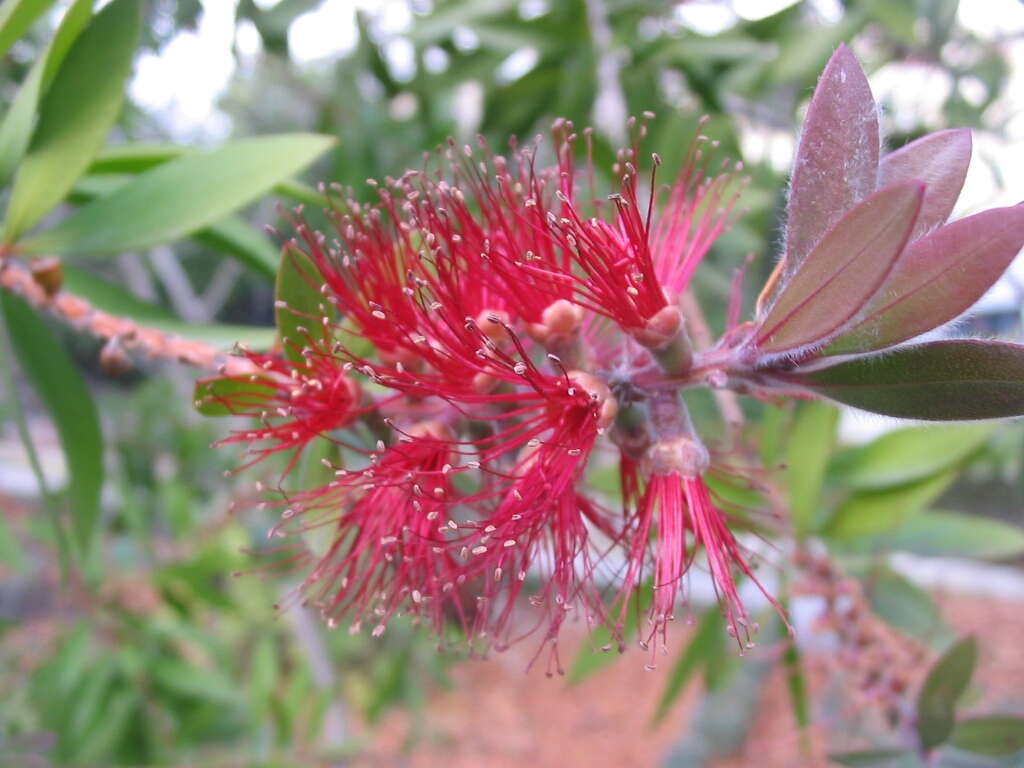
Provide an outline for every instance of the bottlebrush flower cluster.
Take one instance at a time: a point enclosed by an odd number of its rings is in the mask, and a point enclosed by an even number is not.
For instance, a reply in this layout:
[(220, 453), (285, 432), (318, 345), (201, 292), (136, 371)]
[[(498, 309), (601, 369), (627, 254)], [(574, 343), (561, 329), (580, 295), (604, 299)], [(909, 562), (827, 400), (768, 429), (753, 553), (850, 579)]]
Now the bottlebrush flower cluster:
[[(699, 136), (673, 184), (663, 190), (656, 175), (660, 160), (640, 153), (647, 120), (631, 122), (635, 142), (617, 157), (615, 194), (595, 200), (590, 166), (577, 169), (577, 152), (590, 143), (563, 120), (554, 124), (554, 167), (540, 168), (538, 146), (514, 147), (508, 157), (452, 144), (423, 167), (379, 184), (377, 204), (334, 201), (330, 236), (310, 230), (298, 215), (281, 266), (308, 296), (300, 302), (281, 291), (277, 303), (289, 329), (277, 354), (246, 353), (252, 368), (203, 382), (199, 406), (250, 415), (256, 422), (225, 440), (248, 443), (253, 462), (287, 450), (289, 471), (317, 456), (323, 482), (294, 490), (285, 477), (264, 499), (282, 515), (272, 534), (295, 542), (288, 564), (305, 566), (304, 596), (333, 625), (342, 621), (380, 636), (395, 616), (412, 613), (441, 632), (456, 624), (471, 641), (500, 648), (536, 628), (552, 650), (567, 618), (607, 625), (620, 640), (632, 594), (653, 591), (645, 641), (658, 640), (677, 611), (692, 567), (710, 572), (732, 635), (745, 645), (754, 629), (738, 593), (739, 578), (761, 586), (735, 528), (746, 518), (709, 490), (710, 454), (694, 430), (681, 393), (692, 386), (728, 387), (754, 396), (821, 396), (899, 417), (948, 419), (987, 418), (1024, 413), (1024, 352), (1017, 345), (972, 341), (906, 342), (959, 316), (997, 279), (1024, 242), (1024, 206), (991, 210), (945, 225), (963, 181), (971, 149), (967, 131), (941, 131), (881, 157), (876, 106), (857, 60), (842, 46), (830, 60), (812, 100), (795, 162), (783, 255), (747, 323), (736, 317), (711, 349), (693, 349), (680, 303), (696, 268), (727, 224), (742, 186), (738, 167), (710, 175)], [(586, 487), (588, 464), (610, 452), (620, 464), (623, 504), (612, 509)]]

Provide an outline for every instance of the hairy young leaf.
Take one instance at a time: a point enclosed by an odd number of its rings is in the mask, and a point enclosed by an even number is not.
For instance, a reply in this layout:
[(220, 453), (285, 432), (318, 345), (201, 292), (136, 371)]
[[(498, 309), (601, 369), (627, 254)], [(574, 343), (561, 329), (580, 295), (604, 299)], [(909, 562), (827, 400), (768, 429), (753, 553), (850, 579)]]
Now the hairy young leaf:
[(971, 307), (1000, 277), (1024, 245), (1024, 203), (1016, 206), (989, 210), (950, 224), (908, 246), (879, 290), (868, 302), (858, 320), (826, 348), (825, 355), (872, 351), (892, 346), (949, 322)]
[(898, 182), (916, 179), (925, 183), (927, 187), (921, 211), (911, 235), (911, 240), (915, 240), (944, 223), (952, 211), (962, 188), (971, 156), (972, 144), (970, 129), (963, 128), (946, 130), (926, 135), (883, 157), (878, 170), (878, 189)]
[(907, 240), (921, 204), (924, 186), (917, 181), (901, 183), (880, 191), (858, 204), (823, 237), (796, 273), (785, 283), (755, 336), (754, 342), (761, 354), (774, 355), (786, 353), (825, 341), (857, 315), (890, 273)]
[(856, 204), (870, 195), (876, 187), (880, 142), (876, 107), (864, 72), (848, 47), (840, 44), (822, 74), (809, 106), (794, 164), (789, 202), (784, 275), (793, 276), (825, 234)]
[(948, 340), (896, 348), (884, 354), (856, 357), (830, 366), (787, 374), (781, 378), (803, 386), (827, 398), (868, 411), (901, 418), (945, 421), (1001, 418), (1024, 414), (1024, 346), (1000, 342), (968, 340)]

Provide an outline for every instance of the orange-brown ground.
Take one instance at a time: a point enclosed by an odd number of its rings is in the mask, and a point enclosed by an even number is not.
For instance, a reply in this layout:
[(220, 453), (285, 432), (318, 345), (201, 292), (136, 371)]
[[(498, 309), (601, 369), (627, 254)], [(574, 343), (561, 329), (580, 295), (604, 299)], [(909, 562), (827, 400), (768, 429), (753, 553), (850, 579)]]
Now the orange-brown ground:
[[(645, 671), (646, 655), (633, 651), (578, 686), (571, 686), (562, 678), (546, 679), (542, 663), (526, 673), (531, 651), (528, 643), (484, 661), (462, 663), (454, 669), (455, 689), (436, 693), (426, 707), (426, 734), (411, 752), (403, 751), (410, 725), (410, 715), (395, 713), (374, 732), (373, 745), (357, 762), (364, 766), (402, 765), (451, 768), (500, 768), (584, 766), (656, 766), (687, 729), (699, 696), (699, 684), (691, 686), (659, 727), (651, 728), (650, 720), (673, 662), (671, 655), (653, 671)], [(823, 654), (807, 658), (813, 691), (812, 712), (818, 716), (809, 739), (810, 749), (802, 753), (790, 706), (784, 675), (777, 667), (761, 690), (758, 713), (745, 744), (737, 753), (717, 763), (717, 768), (827, 766), (826, 750), (851, 747), (846, 729), (831, 729), (822, 721), (820, 695), (837, 681), (834, 656)], [(939, 595), (940, 606), (949, 624), (959, 633), (976, 633), (981, 641), (981, 656), (976, 680), (985, 694), (971, 708), (978, 712), (1024, 707), (1024, 658), (1018, 641), (1024, 631), (1021, 604), (987, 598)], [(686, 630), (683, 626), (670, 641), (673, 649), (683, 648)], [(570, 659), (581, 638), (575, 637), (564, 657)]]

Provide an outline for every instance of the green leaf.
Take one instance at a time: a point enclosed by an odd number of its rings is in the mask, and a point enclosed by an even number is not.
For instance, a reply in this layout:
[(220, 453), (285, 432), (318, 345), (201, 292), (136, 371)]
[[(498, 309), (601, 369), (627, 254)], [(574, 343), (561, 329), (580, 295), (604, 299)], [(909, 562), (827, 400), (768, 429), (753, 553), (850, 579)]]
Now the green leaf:
[(861, 356), (814, 370), (782, 374), (779, 378), (802, 385), (827, 398), (868, 411), (901, 418), (945, 421), (1004, 418), (1024, 414), (1024, 346), (1006, 343), (971, 340), (946, 340), (896, 348), (886, 353)]
[(717, 606), (711, 606), (701, 618), (691, 639), (673, 667), (655, 712), (652, 724), (660, 723), (668, 713), (695, 673), (715, 651), (717, 646), (721, 645), (724, 634), (724, 620)]
[(6, 292), (2, 298), (2, 311), (18, 362), (56, 426), (68, 471), (67, 497), (73, 516), (73, 529), (82, 553), (88, 552), (99, 522), (100, 494), (104, 478), (103, 439), (96, 407), (84, 380), (54, 334), (28, 304), (18, 296)]
[[(194, 152), (193, 148), (179, 145), (160, 143), (132, 143), (111, 146), (102, 150), (88, 170), (92, 174), (137, 174), (183, 155)], [(305, 184), (292, 180), (278, 182), (273, 188), (275, 194), (321, 208), (326, 206), (327, 201), (325, 195), (316, 189)]]
[(978, 650), (975, 637), (968, 636), (955, 643), (932, 667), (920, 691), (917, 702), (917, 731), (922, 750), (929, 751), (946, 742), (952, 733), (955, 725), (955, 707), (968, 686), (976, 664)]
[(45, 92), (62, 63), (69, 49), (91, 17), (92, 0), (77, 0), (65, 14), (52, 40), (43, 54), (35, 61), (4, 116), (0, 129), (0, 184), (5, 184), (13, 173), (28, 147), (36, 121), (37, 109), (41, 95)]
[(215, 222), (265, 193), (281, 180), (305, 167), (330, 147), (334, 140), (329, 137), (311, 134), (282, 134), (273, 136), (236, 140), (210, 152), (187, 154), (149, 170), (111, 194), (86, 205), (52, 229), (24, 241), (21, 245), (26, 250), (74, 255), (124, 252), (141, 249), (180, 238)]
[(0, 8), (0, 56), (4, 55), (13, 44), (24, 35), (37, 19), (53, 4), (55, 0), (6, 0)]
[(913, 757), (913, 753), (904, 750), (890, 749), (874, 749), (841, 753), (833, 753), (829, 755), (829, 760), (837, 764), (851, 768), (891, 768), (896, 761), (901, 761)]
[(845, 486), (860, 489), (878, 489), (920, 480), (961, 462), (987, 440), (996, 427), (991, 424), (971, 424), (916, 427), (893, 431), (852, 452), (833, 464), (831, 476), (837, 482)]
[[(238, 261), (261, 276), (273, 278), (277, 271), (279, 259), (278, 250), (264, 235), (258, 232), (242, 218), (235, 216), (228, 216), (191, 234), (192, 240), (216, 251), (222, 251), (235, 256)], [(132, 181), (132, 176), (125, 174), (101, 174), (84, 176), (76, 182), (67, 200), (76, 204), (84, 204), (110, 195)]]
[(996, 757), (1015, 754), (1024, 750), (1024, 718), (1004, 715), (991, 716), (966, 719), (957, 723), (950, 743), (959, 749), (977, 754)]
[(91, 22), (72, 45), (40, 104), (39, 119), (28, 150), (16, 174), (5, 221), (4, 241), (12, 242), (35, 224), (60, 201), (88, 166), (119, 114), (141, 24), (141, 6), (139, 0), (113, 0)]
[(308, 256), (296, 248), (285, 248), (280, 261), (275, 287), (275, 318), (285, 357), (295, 363), (301, 364), (305, 362), (301, 352), (306, 344), (304, 328), (313, 333), (319, 331), (320, 307), (323, 303), (323, 298), (318, 289), (321, 279), (317, 267)]
[(897, 487), (853, 493), (835, 512), (825, 529), (825, 534), (830, 538), (842, 540), (862, 538), (888, 532), (902, 524), (920, 512), (938, 497), (956, 477), (957, 471), (953, 468), (916, 482)]
[(865, 591), (873, 611), (890, 625), (911, 636), (933, 644), (946, 636), (947, 628), (934, 601), (928, 593), (898, 573), (888, 568), (878, 568), (863, 580)]
[(869, 552), (896, 551), (928, 556), (946, 556), (991, 559), (1009, 558), (1024, 554), (1024, 531), (1021, 527), (978, 515), (944, 511), (928, 511), (919, 514), (881, 536), (848, 546), (844, 541), (843, 551)]
[(226, 377), (212, 377), (196, 381), (193, 396), (193, 405), (200, 414), (210, 417), (231, 416), (267, 408), (268, 398), (277, 393), (277, 389), (269, 380), (243, 381)]
[(827, 403), (812, 402), (801, 405), (786, 448), (786, 482), (789, 494), (792, 522), (798, 535), (804, 535), (817, 528), (820, 520), (821, 492), (827, 466), (834, 446), (838, 419), (838, 410)]

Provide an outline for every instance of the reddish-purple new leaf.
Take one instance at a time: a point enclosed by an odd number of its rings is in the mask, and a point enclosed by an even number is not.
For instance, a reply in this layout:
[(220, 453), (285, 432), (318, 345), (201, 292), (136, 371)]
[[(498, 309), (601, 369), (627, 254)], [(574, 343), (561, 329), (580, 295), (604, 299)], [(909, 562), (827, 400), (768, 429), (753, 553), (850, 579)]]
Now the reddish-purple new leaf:
[(797, 384), (834, 401), (877, 413), (895, 417), (939, 421), (989, 419), (1024, 415), (1024, 346), (1008, 343), (971, 340), (948, 340), (897, 348), (881, 354), (854, 357), (839, 363), (809, 371), (799, 371), (779, 377), (791, 384)]
[(878, 171), (878, 189), (902, 181), (916, 179), (925, 183), (927, 187), (920, 215), (911, 235), (911, 241), (916, 240), (944, 223), (952, 211), (963, 185), (970, 160), (972, 145), (970, 129), (951, 129), (927, 135), (882, 158)]
[(880, 142), (876, 106), (864, 72), (850, 50), (841, 44), (826, 66), (809, 105), (803, 131), (795, 158), (789, 199), (784, 276), (793, 275), (820, 240), (854, 205), (876, 190)]
[[(1004, 272), (1024, 244), (1024, 203), (1013, 207), (994, 209), (957, 221), (908, 246), (881, 288), (868, 303), (861, 317), (825, 350), (825, 355), (872, 351), (892, 346), (949, 322), (971, 307)], [(928, 205), (927, 192), (924, 205)]]
[(762, 356), (792, 353), (825, 342), (857, 315), (886, 279), (907, 242), (922, 201), (925, 186), (913, 180), (898, 184), (876, 193), (858, 205), (830, 230), (784, 287), (754, 336), (754, 344)]

